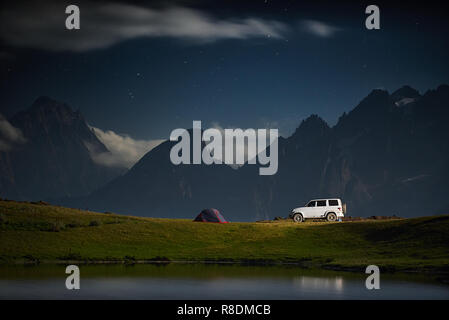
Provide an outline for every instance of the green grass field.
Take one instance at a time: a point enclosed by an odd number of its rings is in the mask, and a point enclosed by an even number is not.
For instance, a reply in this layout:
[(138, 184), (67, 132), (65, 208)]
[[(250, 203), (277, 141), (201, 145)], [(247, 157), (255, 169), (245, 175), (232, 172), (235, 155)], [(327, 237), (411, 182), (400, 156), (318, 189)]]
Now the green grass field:
[(291, 221), (217, 224), (192, 222), (191, 220), (146, 218), (126, 216), (116, 214), (91, 212), (54, 206), (10, 201), (0, 201), (0, 261), (6, 264), (20, 262), (44, 262), (69, 261), (103, 262), (107, 261), (130, 262), (157, 260), (183, 261), (266, 262), (298, 263), (304, 266), (338, 269), (359, 269), (373, 263), (386, 270), (407, 271), (430, 271), (449, 272), (449, 215), (409, 219), (327, 223), (323, 222), (309, 222), (298, 224)]

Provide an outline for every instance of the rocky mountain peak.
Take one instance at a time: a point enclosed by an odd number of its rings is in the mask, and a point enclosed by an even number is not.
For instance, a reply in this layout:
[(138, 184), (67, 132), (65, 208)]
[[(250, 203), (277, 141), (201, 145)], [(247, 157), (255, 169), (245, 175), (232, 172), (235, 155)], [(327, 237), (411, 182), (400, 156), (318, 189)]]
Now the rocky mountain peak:
[(320, 131), (325, 131), (329, 129), (329, 126), (322, 118), (315, 114), (312, 114), (312, 115), (302, 121), (299, 126), (296, 130), (294, 134), (295, 135), (299, 134), (303, 132)]
[(391, 94), (391, 98), (396, 105), (399, 106), (405, 105), (412, 102), (421, 97), (420, 93), (415, 89), (407, 85), (405, 85), (397, 90)]
[(31, 114), (34, 117), (51, 119), (51, 118), (67, 122), (75, 120), (84, 120), (82, 114), (78, 111), (73, 111), (70, 106), (66, 104), (53, 99), (46, 96), (41, 96), (36, 99), (30, 108), (23, 112)]

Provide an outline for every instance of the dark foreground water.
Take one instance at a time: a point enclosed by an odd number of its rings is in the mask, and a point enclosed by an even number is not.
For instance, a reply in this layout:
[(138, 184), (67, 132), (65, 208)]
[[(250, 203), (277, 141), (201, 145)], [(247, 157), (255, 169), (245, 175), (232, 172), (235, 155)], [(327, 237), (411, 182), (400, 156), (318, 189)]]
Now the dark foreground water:
[(288, 266), (252, 266), (185, 264), (171, 264), (167, 265), (79, 265), (81, 276), (80, 290), (67, 290), (65, 286), (65, 265), (47, 266), (0, 266), (0, 299), (182, 299), (330, 299), (449, 299), (449, 286), (440, 284), (426, 277), (418, 275), (381, 275), (380, 290), (367, 290), (365, 286), (366, 275), (343, 272), (318, 271)]

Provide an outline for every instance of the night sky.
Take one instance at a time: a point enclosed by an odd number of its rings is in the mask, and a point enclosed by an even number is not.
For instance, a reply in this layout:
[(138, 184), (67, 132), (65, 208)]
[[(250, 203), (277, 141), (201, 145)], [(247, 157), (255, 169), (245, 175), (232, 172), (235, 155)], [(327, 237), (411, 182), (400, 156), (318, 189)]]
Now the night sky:
[(333, 126), (344, 111), (349, 111), (374, 88), (383, 88), (391, 92), (407, 83), (422, 93), (443, 83), (449, 83), (449, 14), (446, 8), (436, 3), (425, 1), (426, 7), (377, 3), (381, 12), (381, 30), (365, 29), (365, 8), (369, 3), (302, 3), (258, 0), (245, 2), (239, 1), (181, 1), (169, 3), (109, 2), (98, 3), (76, 2), (81, 8), (81, 30), (69, 31), (64, 29), (65, 13), (63, 0), (59, 5), (43, 2), (37, 10), (24, 3), (3, 4), (0, 13), (0, 63), (1, 69), (0, 112), (8, 117), (30, 106), (38, 96), (45, 95), (66, 102), (74, 109), (80, 109), (90, 124), (99, 128), (127, 134), (139, 139), (154, 139), (167, 138), (173, 129), (192, 127), (192, 120), (203, 120), (203, 128), (217, 125), (224, 127), (279, 128), (281, 135), (288, 136), (309, 114), (318, 114)]

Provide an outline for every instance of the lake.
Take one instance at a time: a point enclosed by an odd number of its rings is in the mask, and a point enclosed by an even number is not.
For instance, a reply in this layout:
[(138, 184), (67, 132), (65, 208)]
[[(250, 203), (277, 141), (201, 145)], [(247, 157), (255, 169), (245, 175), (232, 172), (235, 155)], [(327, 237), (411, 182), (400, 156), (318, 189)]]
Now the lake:
[(256, 300), (271, 299), (441, 299), (449, 299), (449, 287), (423, 275), (381, 274), (380, 290), (366, 290), (365, 279), (369, 275), (344, 272), (305, 269), (294, 266), (251, 266), (212, 264), (172, 264), (100, 265), (79, 265), (81, 278), (81, 290), (66, 290), (65, 285), (65, 265), (0, 266), (0, 299), (176, 299), (185, 300), (226, 299), (252, 299)]

